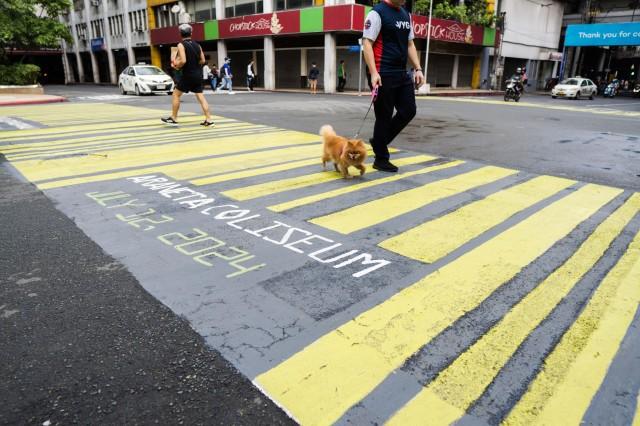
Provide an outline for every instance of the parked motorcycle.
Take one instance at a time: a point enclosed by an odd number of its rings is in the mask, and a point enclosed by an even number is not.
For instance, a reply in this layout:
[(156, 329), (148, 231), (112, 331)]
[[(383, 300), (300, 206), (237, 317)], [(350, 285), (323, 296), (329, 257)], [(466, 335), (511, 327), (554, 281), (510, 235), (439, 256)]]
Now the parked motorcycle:
[(509, 101), (509, 99), (513, 99), (515, 102), (519, 102), (521, 95), (520, 84), (519, 80), (513, 79), (513, 78), (506, 81), (506, 85), (504, 97), (505, 102)]
[(634, 88), (633, 91), (633, 97), (640, 97), (640, 83), (637, 83)]

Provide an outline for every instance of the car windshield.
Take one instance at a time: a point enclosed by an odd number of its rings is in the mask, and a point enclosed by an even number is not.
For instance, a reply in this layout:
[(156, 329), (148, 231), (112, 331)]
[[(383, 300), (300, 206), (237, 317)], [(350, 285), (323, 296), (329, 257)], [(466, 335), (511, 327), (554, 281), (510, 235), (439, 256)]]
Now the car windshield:
[(154, 67), (137, 67), (135, 72), (139, 75), (166, 75), (163, 71), (158, 68)]
[(579, 85), (579, 81), (575, 79), (567, 79), (563, 81), (562, 80), (561, 84), (566, 85), (576, 86)]

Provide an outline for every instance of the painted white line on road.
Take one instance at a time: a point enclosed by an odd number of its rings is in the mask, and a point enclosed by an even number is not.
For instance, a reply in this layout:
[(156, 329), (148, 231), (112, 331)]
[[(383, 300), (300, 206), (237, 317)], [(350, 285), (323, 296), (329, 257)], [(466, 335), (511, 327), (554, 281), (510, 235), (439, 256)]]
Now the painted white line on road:
[(10, 126), (18, 130), (29, 129), (35, 128), (36, 127), (23, 121), (8, 117), (0, 117), (0, 121), (1, 123), (5, 123)]
[(630, 102), (626, 103), (622, 103), (608, 104), (590, 105), (586, 106), (589, 108), (594, 107), (602, 107), (619, 106), (638, 105), (640, 105), (640, 102)]

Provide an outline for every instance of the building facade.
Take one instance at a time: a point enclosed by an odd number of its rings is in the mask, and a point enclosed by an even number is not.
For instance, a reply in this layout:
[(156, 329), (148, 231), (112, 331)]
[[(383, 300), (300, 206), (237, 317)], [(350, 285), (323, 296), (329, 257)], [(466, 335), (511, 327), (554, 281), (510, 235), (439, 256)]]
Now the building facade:
[[(563, 19), (562, 42), (566, 57), (566, 61), (563, 68), (565, 78), (580, 75), (596, 80), (609, 81), (614, 78), (630, 82), (631, 86), (638, 81), (638, 70), (640, 66), (640, 46), (636, 38), (631, 33), (625, 42), (616, 41), (611, 44), (612, 39), (599, 41), (594, 40), (581, 46), (570, 46), (564, 41), (568, 25), (586, 25), (594, 27), (604, 24), (612, 24), (612, 28), (618, 25), (623, 25), (628, 28), (635, 28), (634, 32), (640, 31), (640, 4), (628, 1), (614, 0), (603, 0), (596, 3), (590, 0), (580, 0), (570, 4)], [(634, 8), (634, 3), (638, 8)]]
[[(247, 64), (252, 60), (258, 75), (258, 86), (270, 90), (305, 87), (307, 74), (313, 62), (321, 70), (319, 85), (327, 93), (335, 92), (337, 81), (337, 66), (344, 59), (347, 76), (346, 89), (366, 88), (365, 65), (360, 63), (360, 40), (365, 17), (371, 7), (347, 1), (334, 2), (329, 0), (318, 6), (317, 1), (265, 0), (251, 3), (230, 0), (208, 3), (197, 0), (190, 3), (150, 0), (149, 16), (153, 16), (154, 22), (150, 18), (152, 59), (154, 64), (170, 72), (170, 48), (179, 41), (178, 24), (184, 19), (215, 17), (204, 21), (193, 23), (195, 40), (200, 42), (210, 65), (223, 63), (225, 57), (231, 57), (235, 85), (244, 86)], [(468, 25), (452, 21), (433, 19), (432, 26), (428, 80), (434, 87), (479, 87), (480, 62), (484, 47), (494, 45), (495, 33), (493, 29)], [(427, 17), (414, 15), (412, 19), (418, 48), (424, 61), (427, 32)], [(172, 18), (167, 13), (177, 15)]]
[(544, 89), (547, 79), (557, 76), (562, 58), (562, 52), (559, 48), (565, 3), (557, 0), (499, 0), (497, 6), (498, 13), (504, 19), (502, 38), (498, 48), (498, 59), (495, 63), (495, 69), (494, 74), (497, 80), (493, 82), (493, 87), (501, 87), (504, 79), (512, 75), (518, 67), (526, 67), (530, 89)]
[(151, 60), (149, 43), (150, 39), (149, 35), (146, 0), (74, 0), (72, 8), (59, 18), (68, 26), (73, 39), (71, 43), (62, 42), (63, 60), (66, 83), (87, 82), (116, 84), (119, 73), (130, 64)]

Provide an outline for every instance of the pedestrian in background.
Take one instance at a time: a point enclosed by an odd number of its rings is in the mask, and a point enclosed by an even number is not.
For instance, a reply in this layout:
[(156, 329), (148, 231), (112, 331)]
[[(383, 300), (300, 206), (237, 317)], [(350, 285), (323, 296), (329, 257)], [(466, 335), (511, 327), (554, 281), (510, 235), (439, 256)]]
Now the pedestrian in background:
[(253, 91), (253, 88), (255, 77), (256, 76), (253, 68), (254, 62), (253, 60), (248, 64), (247, 69), (247, 87), (248, 91)]
[(220, 71), (223, 83), (221, 89), (225, 89), (228, 90), (228, 94), (233, 95), (234, 93), (232, 90), (232, 79), (233, 77), (231, 67), (231, 59), (226, 56), (225, 62)]
[(345, 67), (344, 60), (340, 60), (340, 61), (337, 72), (338, 78), (338, 92), (344, 92), (344, 90), (346, 83), (346, 71)]
[(209, 66), (205, 63), (202, 69), (203, 78), (203, 82), (204, 81), (211, 86), (212, 90), (215, 90), (215, 87), (212, 82), (213, 77), (212, 70)]
[(171, 116), (165, 118), (161, 118), (161, 121), (170, 125), (178, 125), (177, 118), (180, 105), (180, 99), (183, 93), (193, 92), (202, 109), (205, 116), (205, 120), (199, 124), (208, 127), (214, 125), (209, 110), (208, 104), (203, 94), (203, 66), (206, 62), (201, 46), (196, 42), (191, 39), (192, 31), (192, 27), (188, 24), (181, 24), (179, 29), (182, 40), (177, 47), (175, 56), (171, 62), (173, 68), (181, 71), (181, 76), (177, 85), (173, 92), (172, 101), (172, 111)]
[(217, 90), (219, 79), (219, 71), (217, 65), (218, 64), (213, 64), (211, 68), (211, 77), (210, 84), (213, 91)]
[(310, 86), (311, 94), (316, 94), (317, 92), (317, 82), (320, 72), (320, 70), (316, 67), (316, 63), (314, 61), (308, 75), (308, 78)]

